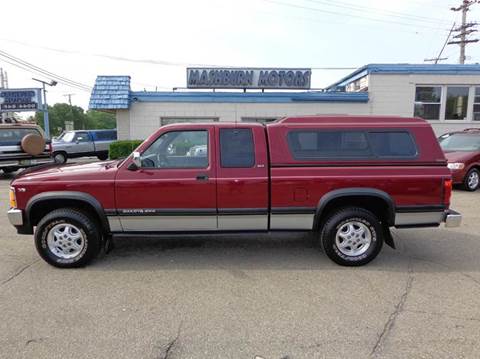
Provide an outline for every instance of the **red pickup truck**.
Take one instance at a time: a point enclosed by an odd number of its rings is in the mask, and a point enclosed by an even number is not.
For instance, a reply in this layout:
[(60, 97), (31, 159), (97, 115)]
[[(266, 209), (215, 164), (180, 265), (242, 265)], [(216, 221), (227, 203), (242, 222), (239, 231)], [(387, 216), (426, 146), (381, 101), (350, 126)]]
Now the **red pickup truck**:
[(87, 264), (116, 236), (153, 234), (288, 231), (312, 231), (326, 254), (338, 264), (352, 266), (366, 264), (376, 257), (384, 242), (394, 247), (389, 228), (438, 226), (443, 222), (448, 226), (460, 226), (461, 215), (449, 209), (452, 181), (445, 157), (429, 124), (418, 118), (343, 116), (316, 116), (310, 117), (286, 118), (270, 124), (232, 123), (175, 124), (162, 127), (145, 141), (125, 160), (76, 165), (56, 166), (23, 172), (11, 183), (9, 219), (20, 234), (35, 234), (36, 248), (43, 259), (57, 267), (75, 267)]

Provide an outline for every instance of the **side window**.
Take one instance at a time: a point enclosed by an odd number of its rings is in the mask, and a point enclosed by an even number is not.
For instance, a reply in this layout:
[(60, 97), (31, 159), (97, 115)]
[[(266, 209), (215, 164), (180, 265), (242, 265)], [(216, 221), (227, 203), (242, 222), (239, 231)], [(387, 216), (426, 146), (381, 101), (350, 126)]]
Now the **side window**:
[(413, 157), (417, 155), (417, 148), (411, 135), (407, 132), (370, 132), (369, 134), (370, 144), (375, 155), (379, 157)]
[(293, 157), (298, 160), (324, 159), (333, 158), (360, 158), (371, 157), (371, 151), (364, 131), (330, 131), (306, 130), (288, 132), (288, 144)]
[(413, 138), (409, 132), (405, 131), (323, 131), (311, 129), (313, 130), (307, 130), (293, 131), (289, 133), (287, 138), (290, 151), (295, 160), (314, 160), (343, 159), (351, 160), (383, 158), (409, 158), (416, 157), (418, 153), (416, 145)]
[(253, 134), (251, 129), (220, 129), (220, 147), (221, 167), (228, 168), (249, 168), (254, 166), (255, 162), (255, 151), (254, 147)]
[(190, 131), (173, 131), (165, 133), (158, 138), (142, 155), (141, 159), (143, 168), (204, 168), (208, 167), (208, 131), (204, 130), (192, 130)]
[(89, 142), (90, 140), (90, 138), (87, 132), (80, 132), (75, 135), (75, 141), (80, 143)]

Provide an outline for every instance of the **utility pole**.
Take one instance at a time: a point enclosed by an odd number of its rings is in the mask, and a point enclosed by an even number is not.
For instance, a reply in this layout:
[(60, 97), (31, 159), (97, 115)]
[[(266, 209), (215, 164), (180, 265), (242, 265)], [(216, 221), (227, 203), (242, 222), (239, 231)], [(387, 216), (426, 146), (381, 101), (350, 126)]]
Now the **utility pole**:
[(72, 106), (72, 104), (71, 97), (75, 95), (74, 93), (68, 93), (70, 94), (65, 94), (64, 97), (68, 97), (68, 101), (70, 106)]
[[(3, 68), (0, 68), (0, 89), (8, 88), (8, 84), (6, 79), (7, 73), (3, 71)], [(0, 121), (1, 119), (0, 123), (4, 123), (8, 116), (8, 113), (2, 112), (1, 114)]]
[(53, 80), (49, 82), (45, 82), (45, 81), (34, 78), (31, 78), (35, 81), (42, 83), (43, 95), (43, 104), (44, 120), (45, 134), (47, 139), (49, 139), (50, 135), (48, 107), (46, 95), (46, 85), (51, 86), (56, 86), (57, 82)]
[[(71, 97), (75, 95), (74, 93), (67, 93), (69, 94), (64, 94), (63, 96), (68, 98), (68, 100), (70, 107), (71, 121), (71, 126), (73, 126), (74, 122), (74, 117), (72, 104)], [(67, 126), (65, 123), (65, 130), (67, 130)], [(80, 127), (84, 127), (83, 123), (81, 124), (82, 126)]]
[(473, 22), (467, 23), (467, 13), (470, 9), (473, 4), (478, 4), (480, 0), (463, 0), (461, 6), (454, 8), (450, 9), (455, 12), (462, 11), (462, 25), (452, 30), (458, 33), (452, 38), (456, 39), (460, 39), (448, 42), (449, 45), (454, 44), (458, 44), (460, 47), (460, 54), (459, 63), (464, 65), (466, 57), (465, 52), (466, 45), (470, 43), (474, 43), (479, 41), (479, 39), (470, 39), (466, 36), (478, 31), (475, 27), (479, 24), (477, 22)]

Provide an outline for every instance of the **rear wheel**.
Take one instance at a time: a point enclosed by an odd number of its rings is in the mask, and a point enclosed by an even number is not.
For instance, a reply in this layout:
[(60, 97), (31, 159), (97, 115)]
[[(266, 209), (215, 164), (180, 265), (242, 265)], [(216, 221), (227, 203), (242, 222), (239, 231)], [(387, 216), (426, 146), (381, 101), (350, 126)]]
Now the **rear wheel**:
[(469, 170), (467, 174), (464, 179), (463, 187), (468, 191), (473, 191), (477, 190), (480, 186), (480, 172), (478, 169), (474, 168), (470, 170)]
[(377, 256), (381, 249), (383, 244), (383, 232), (381, 223), (375, 215), (371, 212), (362, 208), (353, 207), (349, 207), (340, 210), (332, 214), (325, 222), (321, 231), (320, 240), (323, 248), (327, 256), (336, 263), (345, 266), (358, 266), (366, 264), (373, 260)]
[(57, 152), (53, 154), (53, 158), (55, 163), (59, 164), (63, 164), (67, 162), (67, 157), (66, 153), (62, 152)]
[(44, 217), (38, 224), (35, 233), (35, 243), (38, 252), (43, 259), (50, 264), (57, 267), (66, 268), (80, 267), (86, 265), (96, 257), (100, 251), (101, 241), (101, 235), (99, 227), (95, 220), (86, 214), (76, 209), (59, 209), (51, 212)]

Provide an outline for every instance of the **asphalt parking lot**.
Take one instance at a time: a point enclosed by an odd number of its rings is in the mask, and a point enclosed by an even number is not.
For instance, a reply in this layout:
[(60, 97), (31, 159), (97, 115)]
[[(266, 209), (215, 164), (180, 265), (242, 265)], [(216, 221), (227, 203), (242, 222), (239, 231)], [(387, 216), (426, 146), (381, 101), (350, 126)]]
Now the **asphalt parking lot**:
[(274, 359), (320, 358), (480, 358), (480, 193), (454, 192), (452, 206), (464, 215), (463, 227), (452, 229), (413, 229), (394, 232), (398, 249), (384, 248), (379, 257), (367, 267), (345, 268), (335, 265), (322, 253), (312, 248), (308, 236), (287, 234), (268, 236), (227, 236), (223, 238), (191, 237), (164, 240), (142, 239), (122, 239), (114, 251), (86, 268), (74, 270), (62, 270), (51, 267), (37, 257), (31, 236), (18, 236), (7, 220), (9, 177), (0, 177), (0, 358), (256, 358)]

